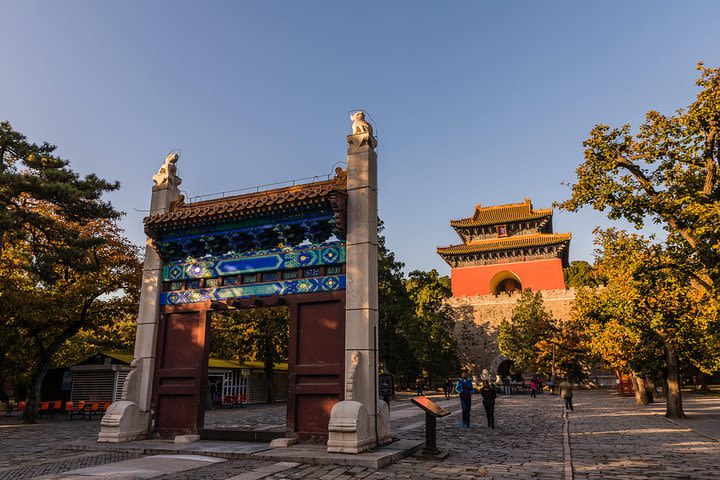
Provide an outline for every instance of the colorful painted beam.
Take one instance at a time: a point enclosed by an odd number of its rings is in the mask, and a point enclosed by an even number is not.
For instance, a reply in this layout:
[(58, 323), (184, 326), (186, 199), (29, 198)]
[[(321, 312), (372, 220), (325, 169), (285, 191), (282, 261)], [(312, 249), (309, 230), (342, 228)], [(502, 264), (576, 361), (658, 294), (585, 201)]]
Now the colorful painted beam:
[(314, 245), (286, 250), (259, 253), (251, 256), (240, 254), (208, 258), (194, 261), (169, 263), (163, 267), (162, 281), (175, 281), (192, 279), (213, 278), (251, 273), (284, 270), (315, 266), (341, 264), (345, 262), (345, 246), (341, 242), (329, 243), (331, 244)]
[(232, 286), (179, 291), (163, 292), (160, 296), (160, 305), (176, 305), (190, 303), (203, 302), (207, 300), (226, 300), (232, 298), (246, 298), (259, 296), (286, 295), (335, 291), (346, 289), (346, 275), (333, 276), (317, 277), (267, 283)]

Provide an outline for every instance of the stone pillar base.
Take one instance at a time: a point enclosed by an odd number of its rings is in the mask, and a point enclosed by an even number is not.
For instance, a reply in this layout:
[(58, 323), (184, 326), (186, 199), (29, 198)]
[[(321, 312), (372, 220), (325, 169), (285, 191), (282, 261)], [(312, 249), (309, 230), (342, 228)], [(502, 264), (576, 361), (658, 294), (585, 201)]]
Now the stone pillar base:
[(331, 417), (328, 428), (329, 434), (327, 451), (333, 453), (361, 453), (383, 445), (391, 443), (392, 439), (390, 428), (390, 416), (389, 407), (382, 401), (378, 402), (377, 436), (375, 434), (375, 418), (367, 413), (367, 409), (362, 403), (355, 401), (342, 401), (335, 404), (331, 412)]
[(369, 416), (366, 408), (362, 403), (355, 401), (349, 400), (339, 402), (334, 405), (331, 411), (331, 417), (328, 428), (329, 435), (327, 444), (328, 448), (328, 452), (341, 453), (360, 453), (372, 449), (375, 445), (375, 436), (369, 427)]
[(148, 417), (147, 412), (140, 412), (136, 403), (125, 400), (121, 400), (112, 404), (105, 413), (101, 421), (101, 430), (98, 436), (98, 443), (117, 443), (126, 442), (138, 439), (145, 438), (147, 433)]

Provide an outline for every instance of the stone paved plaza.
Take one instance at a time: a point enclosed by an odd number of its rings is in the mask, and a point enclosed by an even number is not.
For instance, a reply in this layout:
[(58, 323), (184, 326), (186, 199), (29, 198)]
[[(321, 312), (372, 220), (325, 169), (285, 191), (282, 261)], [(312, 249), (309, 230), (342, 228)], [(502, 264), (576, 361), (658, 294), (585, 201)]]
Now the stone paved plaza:
[[(411, 457), (379, 470), (356, 466), (320, 465), (303, 464), (301, 457), (289, 462), (265, 461), (254, 459), (232, 460), (203, 464), (198, 468), (156, 477), (166, 479), (229, 479), (238, 480), (296, 478), (336, 480), (368, 478), (453, 479), (476, 478), (501, 479), (510, 478), (533, 479), (715, 479), (720, 461), (720, 443), (711, 437), (719, 431), (707, 425), (703, 435), (693, 431), (693, 421), (671, 422), (654, 412), (661, 409), (634, 407), (630, 398), (620, 398), (607, 391), (577, 392), (575, 400), (575, 412), (569, 415), (569, 452), (564, 445), (564, 419), (560, 398), (546, 394), (534, 399), (527, 396), (499, 396), (496, 409), (497, 429), (486, 429), (481, 408), (476, 402), (473, 411), (473, 427), (469, 430), (460, 429), (458, 399), (435, 399), (454, 413), (439, 421), (439, 447), (449, 450), (450, 456), (443, 461), (432, 461)], [(137, 454), (113, 452), (83, 452), (65, 449), (68, 443), (94, 435), (99, 428), (98, 421), (48, 419), (35, 426), (14, 425), (18, 419), (3, 418), (0, 424), (0, 480), (32, 478), (54, 479), (89, 478), (93, 477), (61, 474), (76, 469), (98, 465), (113, 466), (115, 462), (136, 458)], [(423, 415), (405, 399), (393, 405), (391, 411), (394, 434), (402, 438), (423, 439)], [(280, 405), (274, 409), (262, 406), (244, 410), (269, 426), (285, 406)], [(716, 409), (720, 407), (720, 398), (698, 397), (700, 406), (712, 413), (703, 422), (716, 420)], [(688, 410), (693, 412), (694, 398), (687, 398)], [(140, 478), (129, 474), (110, 478)], [(572, 471), (566, 469), (572, 461)]]

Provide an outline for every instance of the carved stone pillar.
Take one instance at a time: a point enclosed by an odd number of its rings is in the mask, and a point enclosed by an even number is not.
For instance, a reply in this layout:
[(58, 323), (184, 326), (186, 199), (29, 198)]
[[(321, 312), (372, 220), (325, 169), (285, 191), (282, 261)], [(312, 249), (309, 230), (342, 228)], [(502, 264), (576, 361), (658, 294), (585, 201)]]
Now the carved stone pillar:
[[(148, 433), (150, 421), (150, 407), (154, 374), (160, 310), (159, 295), (162, 289), (162, 261), (148, 238), (146, 242), (139, 310), (138, 314), (133, 367), (125, 382), (122, 401), (113, 403), (101, 420), (101, 430), (98, 436), (98, 442), (122, 442), (145, 437)], [(152, 189), (151, 204), (151, 215), (168, 211), (173, 203), (180, 198), (179, 187), (182, 181), (176, 174), (177, 155), (168, 155), (164, 164), (153, 178), (155, 184)]]
[(370, 130), (347, 136), (348, 147), (346, 267), (346, 335), (345, 339), (346, 361), (346, 399), (333, 407), (329, 428), (328, 452), (358, 453), (390, 441), (389, 412), (385, 403), (378, 398), (378, 293), (377, 254), (377, 156), (375, 150), (377, 143)]

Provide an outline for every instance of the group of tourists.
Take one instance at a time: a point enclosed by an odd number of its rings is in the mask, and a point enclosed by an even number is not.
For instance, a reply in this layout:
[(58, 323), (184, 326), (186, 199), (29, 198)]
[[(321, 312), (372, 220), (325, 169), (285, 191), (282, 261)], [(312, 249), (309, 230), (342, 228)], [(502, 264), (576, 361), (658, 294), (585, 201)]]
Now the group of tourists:
[[(462, 428), (466, 429), (470, 429), (470, 422), (471, 402), (472, 396), (475, 392), (473, 382), (468, 378), (468, 374), (464, 370), (456, 388), (460, 398), (462, 413)], [(491, 387), (488, 380), (483, 380), (482, 385), (478, 392), (482, 398), (482, 403), (486, 413), (488, 427), (495, 429), (494, 408), (497, 395), (495, 388)]]
[[(482, 380), (482, 387), (478, 390), (476, 390), (472, 380), (468, 378), (468, 373), (463, 371), (460, 378), (457, 383), (456, 390), (459, 395), (462, 412), (462, 428), (466, 429), (470, 429), (470, 419), (472, 399), (472, 395), (476, 393), (480, 394), (482, 398), (482, 404), (486, 413), (487, 423), (489, 428), (495, 428), (495, 417), (494, 413), (497, 394), (495, 387), (486, 380)], [(567, 378), (559, 386), (559, 393), (564, 403), (565, 412), (573, 412), (573, 407), (572, 401), (573, 395), (573, 387)], [(542, 378), (538, 376), (531, 378), (530, 385), (531, 396), (535, 398), (538, 393), (542, 393)], [(445, 384), (445, 392), (446, 398), (450, 398), (447, 389), (448, 381), (452, 386), (452, 382), (448, 379)]]
[(530, 393), (531, 397), (535, 398), (537, 394), (543, 394), (543, 379), (539, 376), (534, 376), (530, 381)]
[[(507, 394), (509, 395), (515, 393), (529, 393), (533, 398), (543, 393), (545, 384), (541, 376), (536, 374), (530, 381), (528, 385), (524, 379), (522, 379), (518, 382), (513, 382), (509, 376), (507, 376), (503, 379), (500, 387), (503, 394)], [(553, 387), (552, 382), (547, 385)]]

